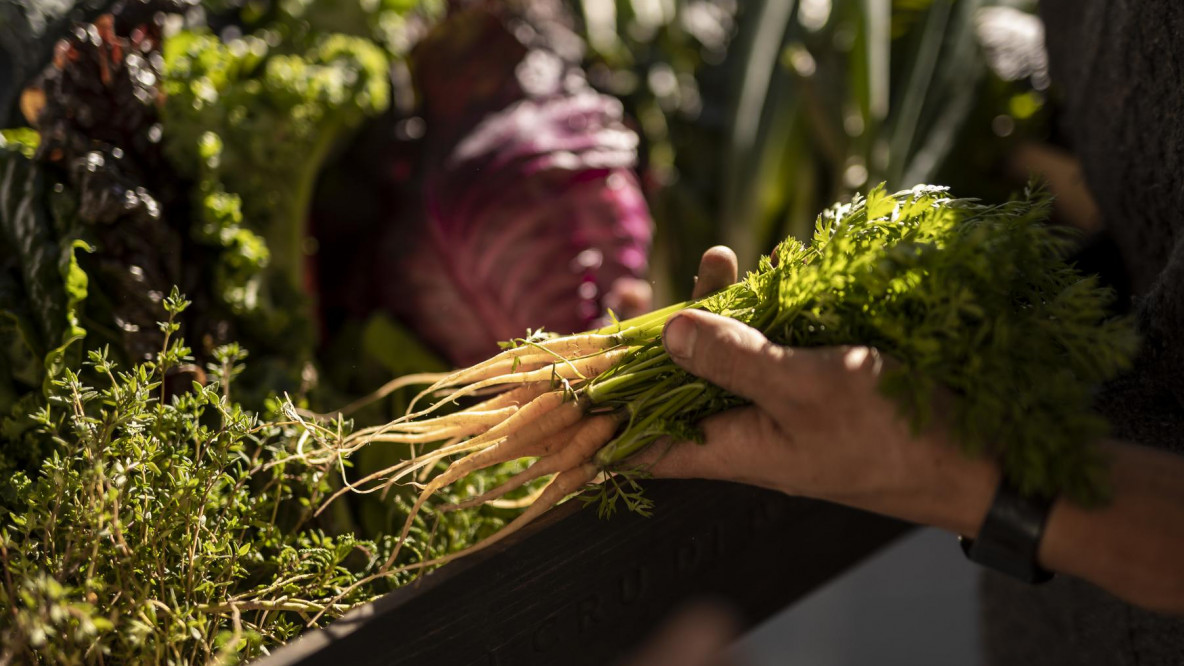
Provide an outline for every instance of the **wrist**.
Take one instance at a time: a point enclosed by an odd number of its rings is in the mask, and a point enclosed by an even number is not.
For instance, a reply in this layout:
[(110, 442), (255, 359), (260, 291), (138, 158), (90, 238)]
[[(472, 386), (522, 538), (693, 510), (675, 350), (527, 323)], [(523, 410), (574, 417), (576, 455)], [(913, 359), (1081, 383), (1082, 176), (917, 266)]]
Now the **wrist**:
[(999, 485), (989, 510), (976, 538), (970, 539), (963, 537), (960, 541), (964, 554), (972, 561), (1030, 584), (1045, 582), (1052, 577), (1052, 573), (1038, 565), (1037, 556), (1052, 503), (1049, 497), (1024, 495), (1005, 477)]
[(995, 462), (986, 458), (968, 455), (957, 447), (943, 432), (929, 432), (919, 438), (901, 443), (905, 451), (900, 480), (887, 489), (845, 502), (869, 510), (925, 525), (929, 525), (971, 538), (976, 536), (989, 510), (1001, 478), (999, 467)]

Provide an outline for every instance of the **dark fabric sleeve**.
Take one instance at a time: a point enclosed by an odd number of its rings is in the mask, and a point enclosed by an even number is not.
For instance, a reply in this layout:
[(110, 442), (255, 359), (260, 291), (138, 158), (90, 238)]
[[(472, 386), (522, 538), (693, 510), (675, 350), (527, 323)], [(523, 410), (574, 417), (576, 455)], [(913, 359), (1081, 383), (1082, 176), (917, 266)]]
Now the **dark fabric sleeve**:
[[(1134, 292), (1134, 305), (1144, 343), (1134, 368), (1102, 391), (1097, 406), (1110, 419), (1117, 437), (1184, 453), (1184, 25), (1184, 3), (1179, 0), (1042, 0), (1051, 74), (1062, 115), (1060, 119), (1100, 207), (1107, 230), (1121, 250)], [(1034, 587), (985, 572), (982, 587), (983, 638), (988, 665), (1006, 664), (1184, 666), (1184, 620), (1138, 609), (1081, 580), (1061, 575), (1048, 585)]]
[(1046, 29), (1051, 74), (1061, 111), (1060, 120), (1084, 169), (1088, 185), (1099, 203), (1107, 229), (1120, 248), (1135, 294), (1135, 304), (1144, 347), (1136, 367), (1102, 396), (1099, 408), (1113, 421), (1118, 436), (1184, 453), (1184, 256), (1184, 3), (1177, 0), (1042, 0), (1041, 13)]

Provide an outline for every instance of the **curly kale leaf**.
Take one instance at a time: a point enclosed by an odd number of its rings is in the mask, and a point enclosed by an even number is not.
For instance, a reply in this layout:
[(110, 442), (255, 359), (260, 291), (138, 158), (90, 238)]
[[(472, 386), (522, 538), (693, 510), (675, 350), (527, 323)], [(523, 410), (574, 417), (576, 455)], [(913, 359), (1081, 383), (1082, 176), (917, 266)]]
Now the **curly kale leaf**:
[(391, 55), (402, 56), (410, 46), (407, 16), (412, 12), (434, 14), (442, 13), (443, 3), (420, 0), (370, 0), (360, 2), (356, 0), (285, 0), (275, 4), (276, 16), (269, 28), (282, 35), (282, 42), (289, 47), (302, 48), (314, 43), (322, 35), (332, 33), (366, 38), (381, 46)]
[(318, 172), (332, 148), (365, 118), (385, 110), (389, 100), (388, 61), (382, 49), (363, 39), (342, 35), (323, 36), (302, 53), (279, 52), (261, 37), (249, 36), (226, 43), (207, 33), (183, 32), (166, 41), (163, 120), (165, 153), (178, 170), (197, 181), (196, 236), (201, 241), (227, 248), (218, 279), (221, 298), (239, 314), (252, 314), (246, 321), (254, 335), (271, 339), (284, 331), (293, 349), (309, 349), (312, 336), (304, 274), (307, 257), (305, 219)]

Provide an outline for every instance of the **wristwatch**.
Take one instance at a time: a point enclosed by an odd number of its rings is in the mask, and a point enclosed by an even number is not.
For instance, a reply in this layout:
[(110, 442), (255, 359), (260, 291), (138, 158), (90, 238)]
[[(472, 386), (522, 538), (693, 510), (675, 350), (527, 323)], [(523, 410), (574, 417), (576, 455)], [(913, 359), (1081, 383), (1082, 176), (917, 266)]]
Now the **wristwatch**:
[(1037, 553), (1053, 500), (1042, 496), (1025, 496), (1004, 478), (1000, 483), (992, 504), (975, 539), (959, 537), (962, 550), (969, 559), (977, 563), (1031, 584), (1044, 583), (1054, 575), (1037, 564)]

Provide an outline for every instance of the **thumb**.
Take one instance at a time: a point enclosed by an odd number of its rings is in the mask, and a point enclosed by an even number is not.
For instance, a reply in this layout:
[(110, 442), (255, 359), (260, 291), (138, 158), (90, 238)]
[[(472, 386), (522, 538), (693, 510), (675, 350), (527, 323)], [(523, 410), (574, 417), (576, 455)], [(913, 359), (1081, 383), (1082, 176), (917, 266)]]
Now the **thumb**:
[(734, 394), (751, 400), (758, 405), (783, 398), (785, 373), (777, 370), (785, 362), (787, 355), (785, 349), (769, 341), (759, 331), (733, 319), (697, 310), (689, 310), (677, 314), (668, 320), (663, 331), (663, 342), (667, 351), (680, 367)]

